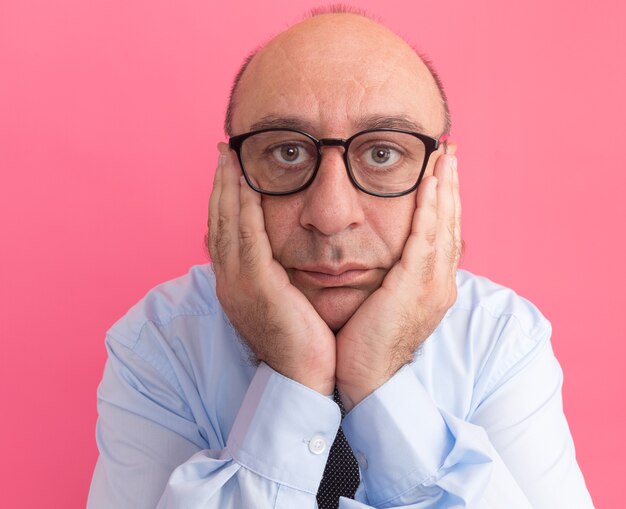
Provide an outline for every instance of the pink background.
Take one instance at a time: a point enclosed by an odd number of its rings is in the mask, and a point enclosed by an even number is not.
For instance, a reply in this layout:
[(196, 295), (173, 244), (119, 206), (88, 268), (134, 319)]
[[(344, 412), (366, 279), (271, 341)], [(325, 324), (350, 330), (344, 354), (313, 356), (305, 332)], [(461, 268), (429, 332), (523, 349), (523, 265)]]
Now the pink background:
[[(154, 285), (207, 260), (203, 247), (207, 205), (227, 94), (238, 63), (252, 49), (318, 3), (306, 1), (232, 2), (81, 0), (5, 0), (0, 2), (0, 309), (1, 317), (0, 396), (0, 473), (3, 508), (84, 507), (97, 452), (94, 437), (96, 390), (105, 360), (103, 337), (109, 326)], [(624, 143), (626, 44), (623, 25), (626, 14), (620, 1), (503, 2), (499, 0), (430, 2), (375, 0), (359, 2), (430, 55), (446, 83), (454, 119), (453, 135), (459, 146), (467, 251), (462, 266), (512, 287), (538, 305), (554, 325), (553, 345), (565, 371), (564, 401), (581, 466), (597, 508), (623, 507), (626, 407), (624, 288), (626, 284), (624, 225), (626, 217)]]

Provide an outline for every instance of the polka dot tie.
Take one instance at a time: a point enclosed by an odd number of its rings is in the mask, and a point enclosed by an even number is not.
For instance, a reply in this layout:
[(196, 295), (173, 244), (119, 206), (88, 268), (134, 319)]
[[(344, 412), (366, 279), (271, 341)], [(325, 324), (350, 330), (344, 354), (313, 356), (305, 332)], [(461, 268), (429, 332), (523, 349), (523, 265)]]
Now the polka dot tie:
[[(341, 427), (340, 427), (334, 442), (330, 450), (329, 455), (317, 495), (317, 501), (319, 509), (337, 509), (340, 495), (349, 498), (353, 498), (360, 481), (359, 469), (358, 464), (348, 443)], [(340, 407), (342, 420), (346, 412), (339, 397), (336, 387), (334, 393), (334, 400)]]

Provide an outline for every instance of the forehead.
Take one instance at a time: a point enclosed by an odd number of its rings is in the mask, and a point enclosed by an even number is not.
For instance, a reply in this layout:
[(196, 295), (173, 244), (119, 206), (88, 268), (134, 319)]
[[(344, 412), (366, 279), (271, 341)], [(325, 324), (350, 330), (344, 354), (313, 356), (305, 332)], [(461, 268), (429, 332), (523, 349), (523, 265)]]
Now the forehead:
[(253, 58), (241, 79), (234, 98), (233, 130), (236, 134), (247, 131), (266, 118), (298, 120), (315, 135), (346, 137), (363, 127), (372, 119), (403, 118), (423, 127), (422, 132), (438, 137), (443, 128), (443, 106), (434, 80), (421, 60), (405, 42), (386, 29), (364, 18), (352, 15), (323, 15), (297, 25), (274, 39)]

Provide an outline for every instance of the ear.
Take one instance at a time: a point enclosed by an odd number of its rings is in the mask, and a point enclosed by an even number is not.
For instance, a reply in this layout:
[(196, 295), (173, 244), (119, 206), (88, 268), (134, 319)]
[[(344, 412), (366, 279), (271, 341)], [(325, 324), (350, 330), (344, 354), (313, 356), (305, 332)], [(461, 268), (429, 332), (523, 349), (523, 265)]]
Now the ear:
[(457, 148), (457, 144), (453, 142), (446, 141), (444, 151), (445, 154), (451, 155), (455, 155), (456, 153)]

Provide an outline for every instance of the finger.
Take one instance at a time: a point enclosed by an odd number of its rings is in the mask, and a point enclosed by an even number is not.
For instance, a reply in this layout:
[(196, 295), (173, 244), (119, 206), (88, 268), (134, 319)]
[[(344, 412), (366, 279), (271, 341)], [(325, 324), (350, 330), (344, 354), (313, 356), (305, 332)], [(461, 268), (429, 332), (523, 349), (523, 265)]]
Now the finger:
[(463, 252), (462, 229), (461, 225), (462, 215), (462, 210), (460, 192), (460, 188), (458, 170), (458, 161), (456, 157), (453, 166), (453, 190), (455, 205), (455, 241), (457, 248), (457, 261), (456, 259), (457, 267)]
[(219, 203), (221, 192), (221, 184), (222, 180), (221, 176), (224, 156), (220, 154), (213, 182), (213, 186), (209, 201), (208, 234), (208, 246), (212, 261), (214, 265), (219, 263), (216, 246), (217, 238), (217, 228), (219, 216)]
[(437, 249), (438, 253), (434, 278), (441, 289), (447, 288), (447, 292), (439, 292), (440, 298), (439, 302), (442, 308), (447, 308), (454, 303), (456, 296), (456, 271), (460, 254), (460, 244), (457, 240), (457, 219), (455, 193), (454, 178), (456, 163), (456, 156), (448, 155), (443, 158), (443, 164), (436, 168), (436, 173), (442, 181), (439, 191), (438, 208), (438, 230)]
[(435, 245), (437, 234), (437, 195), (438, 179), (434, 176), (430, 176), (423, 180), (418, 189), (416, 201), (416, 207), (413, 217), (411, 232), (406, 242), (399, 265), (407, 274), (401, 276), (402, 280), (413, 281), (418, 278), (425, 282), (432, 279), (436, 254)]
[(436, 236), (436, 232), (434, 228), (436, 224), (437, 212), (438, 207), (437, 200), (438, 196), (437, 191), (439, 184), (439, 179), (434, 175), (425, 178), (418, 188), (416, 199), (416, 208), (414, 212), (411, 228), (411, 234), (425, 235), (427, 233), (429, 243), (434, 243)]
[(439, 263), (447, 263), (448, 267), (441, 267), (446, 274), (450, 271), (449, 266), (454, 266), (457, 259), (457, 253), (458, 249), (455, 236), (456, 220), (453, 175), (455, 161), (455, 157), (451, 155), (446, 155), (439, 158), (435, 170), (435, 175), (439, 178), (438, 193), (438, 214), (437, 245), (440, 256), (437, 258)]
[(221, 169), (221, 189), (218, 206), (218, 218), (215, 242), (216, 254), (219, 264), (224, 266), (226, 271), (234, 275), (239, 269), (238, 250), (240, 202), (239, 197), (239, 178), (241, 171), (235, 161), (232, 153), (224, 153)]
[(252, 278), (259, 276), (262, 267), (267, 267), (273, 259), (269, 239), (266, 232), (263, 211), (261, 205), (261, 195), (250, 188), (242, 176), (240, 180), (240, 204), (239, 227), (239, 251), (242, 275)]

